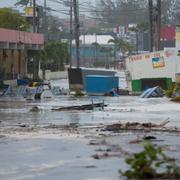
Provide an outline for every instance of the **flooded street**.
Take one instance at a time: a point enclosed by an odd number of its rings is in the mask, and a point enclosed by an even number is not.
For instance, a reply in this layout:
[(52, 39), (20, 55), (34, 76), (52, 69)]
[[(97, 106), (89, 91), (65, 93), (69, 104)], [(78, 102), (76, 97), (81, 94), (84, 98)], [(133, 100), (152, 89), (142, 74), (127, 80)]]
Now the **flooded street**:
[[(180, 113), (179, 108), (180, 105), (177, 103), (171, 102), (166, 98), (146, 99), (142, 99), (136, 96), (105, 97), (87, 97), (79, 98), (64, 96), (59, 96), (61, 97), (56, 97), (50, 100), (34, 101), (28, 101), (22, 98), (11, 98), (9, 97), (1, 98), (0, 104), (1, 126), (16, 126), (20, 124), (20, 123), (30, 125), (58, 124), (65, 124), (76, 123), (81, 125), (90, 124), (102, 123), (123, 122), (150, 122), (157, 123), (161, 122), (166, 119), (169, 119), (170, 121), (169, 125), (178, 126), (180, 122), (179, 121), (179, 117)], [(84, 111), (67, 111), (55, 112), (50, 109), (61, 107), (76, 105), (80, 105), (92, 103), (93, 100), (93, 103), (100, 102), (104, 102), (108, 105), (104, 110)], [(31, 112), (31, 109), (36, 106), (41, 110), (38, 112)]]
[[(164, 146), (170, 155), (173, 151), (173, 156), (177, 158), (180, 157), (180, 147), (179, 138), (180, 134), (176, 133), (160, 133), (156, 132), (142, 133), (124, 132), (116, 134), (109, 134), (102, 135), (103, 133), (98, 126), (121, 122), (150, 122), (158, 124), (167, 119), (170, 121), (167, 126), (180, 126), (179, 116), (180, 118), (179, 104), (171, 102), (167, 98), (145, 99), (141, 99), (136, 96), (104, 97), (86, 97), (78, 98), (67, 96), (57, 96), (50, 100), (32, 101), (28, 101), (22, 98), (15, 98), (5, 97), (0, 99), (0, 154), (1, 158), (0, 165), (0, 179), (16, 180), (25, 179), (42, 179), (81, 180), (114, 180), (119, 179), (118, 169), (127, 169), (127, 165), (123, 162), (127, 154), (123, 152), (133, 153), (140, 150), (143, 146), (127, 143), (145, 134), (155, 135), (159, 141), (158, 144)], [(103, 109), (96, 109), (92, 111), (53, 111), (50, 109), (66, 106), (87, 104), (104, 101), (108, 106)], [(118, 149), (113, 150), (114, 155), (112, 157), (99, 160), (94, 159), (93, 155), (99, 152), (104, 152), (108, 148), (112, 148), (118, 145)], [(32, 112), (31, 109), (36, 106), (39, 108), (39, 112)], [(90, 141), (99, 141), (101, 142), (91, 146)], [(67, 128), (67, 126), (72, 126), (72, 128)], [(100, 143), (105, 141), (107, 143)]]

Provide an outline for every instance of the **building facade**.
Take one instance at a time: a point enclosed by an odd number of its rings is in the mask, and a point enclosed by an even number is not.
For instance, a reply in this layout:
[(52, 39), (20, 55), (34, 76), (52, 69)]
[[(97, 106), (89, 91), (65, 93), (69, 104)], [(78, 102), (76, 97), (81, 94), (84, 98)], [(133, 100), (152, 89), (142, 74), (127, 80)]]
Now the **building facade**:
[(0, 81), (4, 80), (13, 79), (23, 78), (27, 73), (27, 68), (28, 61), (32, 61), (32, 60), (36, 61), (33, 58), (33, 54), (35, 54), (39, 51), (43, 49), (44, 39), (43, 35), (41, 34), (27, 32), (12, 30), (0, 28)]
[[(109, 35), (97, 35), (93, 34), (95, 35), (84, 35), (80, 36), (80, 54), (81, 66), (90, 67), (105, 67), (107, 68), (113, 65), (115, 61), (116, 55), (116, 49), (114, 43), (109, 43), (109, 40), (113, 39), (113, 37)], [(76, 50), (75, 41), (73, 41), (72, 54), (72, 60), (74, 67), (76, 64)]]
[(126, 58), (126, 71), (129, 89), (133, 91), (142, 91), (152, 87), (159, 86), (164, 89), (168, 89), (172, 86), (172, 82), (175, 82), (175, 79), (177, 71), (178, 63), (177, 65), (176, 53), (175, 49), (165, 49), (167, 50), (137, 55)]

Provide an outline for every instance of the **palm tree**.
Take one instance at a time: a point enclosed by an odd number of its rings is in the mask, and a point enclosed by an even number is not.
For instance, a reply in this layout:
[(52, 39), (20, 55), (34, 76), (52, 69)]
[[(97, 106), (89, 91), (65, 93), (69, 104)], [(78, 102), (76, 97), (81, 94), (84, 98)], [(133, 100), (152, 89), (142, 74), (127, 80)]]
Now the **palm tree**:
[(114, 39), (111, 39), (107, 42), (110, 43), (114, 43), (117, 49), (117, 50), (121, 50), (121, 51), (123, 54), (124, 55), (128, 53), (129, 55), (133, 50), (133, 46), (131, 44), (124, 40), (120, 38), (115, 37)]

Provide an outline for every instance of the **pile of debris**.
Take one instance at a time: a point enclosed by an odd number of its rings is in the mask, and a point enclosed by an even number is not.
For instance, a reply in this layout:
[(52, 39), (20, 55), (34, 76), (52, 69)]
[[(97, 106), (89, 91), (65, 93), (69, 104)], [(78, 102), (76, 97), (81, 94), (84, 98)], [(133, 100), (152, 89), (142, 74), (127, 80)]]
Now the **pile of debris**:
[(148, 98), (163, 97), (164, 95), (164, 93), (162, 89), (158, 86), (152, 88), (150, 88), (146, 90), (142, 93), (140, 97), (143, 98)]
[(167, 120), (163, 121), (163, 122), (159, 124), (149, 123), (141, 123), (135, 122), (129, 123), (131, 122), (123, 123), (118, 123), (110, 125), (108, 125), (102, 130), (105, 131), (112, 131), (114, 132), (122, 130), (164, 130), (165, 126), (165, 125), (169, 123), (169, 120)]
[(94, 110), (96, 108), (101, 108), (103, 111), (104, 107), (108, 106), (105, 104), (103, 103), (105, 102), (99, 103), (93, 103), (93, 102), (90, 104), (81, 105), (71, 106), (57, 108), (53, 108), (52, 111), (65, 111), (80, 110)]

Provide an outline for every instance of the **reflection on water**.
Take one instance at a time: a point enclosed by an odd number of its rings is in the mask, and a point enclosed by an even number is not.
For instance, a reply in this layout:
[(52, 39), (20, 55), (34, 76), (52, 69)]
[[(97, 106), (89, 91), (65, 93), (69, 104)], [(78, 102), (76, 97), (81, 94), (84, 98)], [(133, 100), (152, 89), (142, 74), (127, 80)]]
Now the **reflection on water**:
[[(80, 105), (84, 104), (91, 103), (93, 97), (75, 98), (73, 97), (64, 96), (60, 97), (55, 97), (54, 99), (46, 101), (27, 101), (22, 98), (0, 98), (0, 116), (1, 126), (11, 126), (16, 125), (20, 123), (31, 124), (46, 124), (50, 123), (63, 124), (67, 124), (71, 123), (75, 124), (80, 123), (80, 124), (99, 123), (104, 123), (122, 121), (141, 121), (145, 122), (149, 121), (160, 122), (168, 118), (170, 119), (172, 125), (176, 125), (179, 124), (179, 119), (180, 113), (179, 109), (180, 105), (176, 103), (170, 102), (167, 98), (145, 99), (141, 99), (138, 97), (131, 96), (121, 97), (94, 97), (93, 102), (101, 102), (104, 100), (108, 107), (105, 107), (104, 111), (100, 110), (88, 111), (69, 111), (55, 112), (51, 111), (52, 108), (56, 108), (64, 106)], [(41, 110), (38, 112), (31, 112), (31, 107), (38, 106)]]

